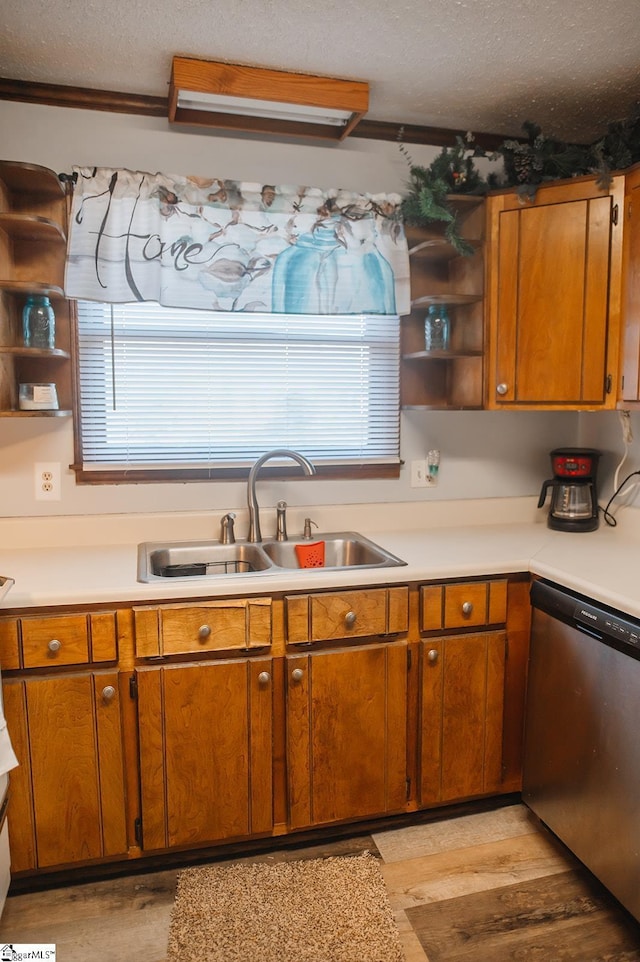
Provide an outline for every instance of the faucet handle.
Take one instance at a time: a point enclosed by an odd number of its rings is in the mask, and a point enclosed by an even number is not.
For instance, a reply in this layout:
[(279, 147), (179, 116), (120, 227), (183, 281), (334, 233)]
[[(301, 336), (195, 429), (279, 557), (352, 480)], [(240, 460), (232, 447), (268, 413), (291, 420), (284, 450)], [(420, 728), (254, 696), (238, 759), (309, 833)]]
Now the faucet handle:
[(318, 527), (317, 523), (312, 520), (312, 519), (307, 517), (304, 520), (303, 539), (308, 540), (312, 540), (312, 534), (311, 525)]
[(234, 512), (228, 512), (221, 520), (221, 529), (220, 542), (223, 544), (234, 544), (235, 542), (234, 523), (236, 516)]
[(288, 540), (286, 525), (286, 513), (287, 503), (283, 500), (278, 501), (276, 506), (277, 512), (277, 526), (276, 539), (281, 542)]

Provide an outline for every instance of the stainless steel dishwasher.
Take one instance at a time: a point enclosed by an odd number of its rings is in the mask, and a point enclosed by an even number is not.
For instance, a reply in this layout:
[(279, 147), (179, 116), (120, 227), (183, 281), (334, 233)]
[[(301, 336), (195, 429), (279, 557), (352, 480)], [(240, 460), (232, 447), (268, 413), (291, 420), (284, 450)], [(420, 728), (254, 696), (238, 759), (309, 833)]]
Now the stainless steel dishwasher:
[(635, 917), (640, 920), (640, 621), (548, 582), (538, 580), (531, 587), (533, 615), (525, 733), (523, 800)]

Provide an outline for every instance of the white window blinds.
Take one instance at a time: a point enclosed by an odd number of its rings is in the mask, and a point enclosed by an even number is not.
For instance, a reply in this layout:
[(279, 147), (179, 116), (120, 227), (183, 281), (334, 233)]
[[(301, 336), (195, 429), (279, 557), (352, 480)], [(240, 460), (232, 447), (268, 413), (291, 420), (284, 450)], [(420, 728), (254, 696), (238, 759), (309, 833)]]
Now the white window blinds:
[(298, 449), (316, 462), (330, 464), (399, 463), (399, 319), (394, 316), (312, 316), (230, 313), (169, 309), (150, 302), (115, 305), (78, 301), (79, 369), (82, 465), (86, 470), (218, 466), (243, 466), (276, 446)]

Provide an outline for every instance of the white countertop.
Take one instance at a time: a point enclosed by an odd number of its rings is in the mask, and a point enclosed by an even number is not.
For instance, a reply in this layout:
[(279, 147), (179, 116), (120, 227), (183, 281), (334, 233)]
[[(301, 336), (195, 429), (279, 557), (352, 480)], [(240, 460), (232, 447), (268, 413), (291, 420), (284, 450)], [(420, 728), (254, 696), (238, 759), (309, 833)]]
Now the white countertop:
[[(319, 517), (332, 523), (313, 534), (320, 541), (324, 531), (356, 530), (407, 562), (403, 567), (331, 570), (270, 571), (214, 578), (167, 579), (147, 585), (137, 581), (137, 544), (145, 540), (187, 540), (210, 537), (200, 519), (182, 516), (159, 519), (113, 518), (63, 519), (65, 537), (41, 534), (41, 545), (32, 530), (47, 531), (41, 521), (32, 526), (29, 519), (0, 520), (0, 574), (16, 579), (4, 603), (5, 610), (29, 607), (140, 602), (317, 589), (410, 582), (520, 572), (543, 576), (634, 616), (640, 617), (640, 511), (628, 510), (619, 516), (617, 528), (601, 524), (597, 532), (573, 533), (550, 531), (545, 522), (546, 515), (530, 510), (531, 505), (483, 503), (481, 515), (473, 516), (458, 506), (455, 512), (440, 510), (437, 516), (389, 506), (366, 511), (349, 508), (350, 526), (338, 512), (317, 510)], [(460, 516), (461, 523), (442, 523)]]

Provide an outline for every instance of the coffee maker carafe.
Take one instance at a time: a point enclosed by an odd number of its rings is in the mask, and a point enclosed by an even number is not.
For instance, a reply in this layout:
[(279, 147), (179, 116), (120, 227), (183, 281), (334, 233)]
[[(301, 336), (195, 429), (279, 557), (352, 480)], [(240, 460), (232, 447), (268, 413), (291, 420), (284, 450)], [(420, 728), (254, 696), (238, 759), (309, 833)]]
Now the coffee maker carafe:
[(599, 524), (596, 482), (596, 474), (600, 452), (594, 449), (582, 448), (559, 448), (550, 452), (554, 477), (543, 483), (538, 504), (539, 509), (544, 505), (548, 489), (551, 488), (551, 503), (548, 519), (548, 526), (553, 529), (577, 532), (595, 530)]

